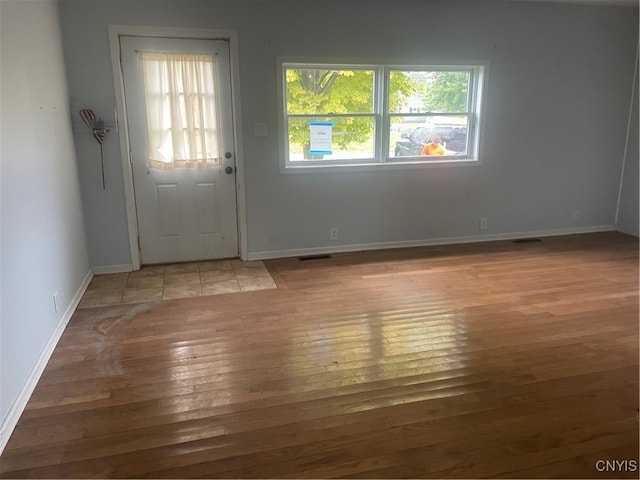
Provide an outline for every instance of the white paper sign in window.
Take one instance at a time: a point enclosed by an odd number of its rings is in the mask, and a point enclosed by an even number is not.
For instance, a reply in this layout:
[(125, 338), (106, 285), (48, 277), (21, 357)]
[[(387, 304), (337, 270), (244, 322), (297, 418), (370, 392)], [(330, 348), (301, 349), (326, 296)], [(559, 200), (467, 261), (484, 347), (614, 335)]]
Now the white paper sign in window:
[(332, 142), (332, 130), (335, 122), (317, 121), (310, 121), (308, 123), (310, 127), (310, 148), (309, 153), (313, 155), (330, 155), (333, 153)]

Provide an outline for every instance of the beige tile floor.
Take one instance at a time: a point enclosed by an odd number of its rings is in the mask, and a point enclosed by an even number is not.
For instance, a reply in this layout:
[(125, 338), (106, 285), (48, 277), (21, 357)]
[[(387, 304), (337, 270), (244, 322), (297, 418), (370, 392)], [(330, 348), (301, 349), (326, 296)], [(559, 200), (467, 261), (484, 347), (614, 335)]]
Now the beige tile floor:
[(226, 260), (151, 266), (144, 266), (138, 271), (133, 272), (99, 275), (94, 276), (77, 308), (82, 308), (165, 300), (276, 288), (276, 284), (262, 262), (258, 261), (245, 262), (234, 259)]

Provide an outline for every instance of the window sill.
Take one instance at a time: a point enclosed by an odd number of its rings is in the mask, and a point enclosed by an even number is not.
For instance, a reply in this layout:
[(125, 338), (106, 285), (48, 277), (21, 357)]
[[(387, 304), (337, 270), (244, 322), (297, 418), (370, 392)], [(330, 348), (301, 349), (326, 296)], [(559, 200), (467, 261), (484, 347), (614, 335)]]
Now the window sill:
[(441, 159), (443, 160), (430, 160), (428, 161), (416, 159), (396, 160), (391, 160), (384, 162), (360, 162), (333, 164), (325, 164), (313, 163), (305, 164), (302, 162), (298, 162), (286, 164), (282, 163), (280, 169), (280, 174), (323, 173), (364, 172), (398, 170), (412, 170), (438, 168), (465, 167), (476, 167), (481, 166), (481, 161), (468, 158), (460, 159), (451, 158)]

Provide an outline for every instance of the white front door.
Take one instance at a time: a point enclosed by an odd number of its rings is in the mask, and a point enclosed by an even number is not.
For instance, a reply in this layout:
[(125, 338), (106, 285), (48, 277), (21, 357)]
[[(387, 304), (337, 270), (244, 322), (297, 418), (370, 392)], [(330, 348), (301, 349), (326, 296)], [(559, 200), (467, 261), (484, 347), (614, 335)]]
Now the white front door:
[(152, 264), (236, 257), (238, 253), (235, 165), (233, 142), (229, 45), (227, 41), (123, 36), (121, 40), (121, 54), (140, 246), (141, 264)]

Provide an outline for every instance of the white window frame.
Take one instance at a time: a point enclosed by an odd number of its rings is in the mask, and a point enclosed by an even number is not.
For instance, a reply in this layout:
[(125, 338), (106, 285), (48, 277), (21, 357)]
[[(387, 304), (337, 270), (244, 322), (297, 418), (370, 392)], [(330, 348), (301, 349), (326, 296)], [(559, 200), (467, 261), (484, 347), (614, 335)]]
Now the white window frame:
[[(488, 66), (487, 62), (431, 62), (422, 64), (375, 61), (371, 62), (290, 58), (281, 57), (277, 59), (278, 121), (280, 173), (338, 172), (372, 170), (428, 168), (447, 166), (478, 166), (482, 164), (481, 148), (482, 132), (483, 99), (485, 95)], [(373, 70), (375, 75), (374, 86), (374, 158), (335, 160), (289, 160), (288, 121), (285, 72), (287, 68), (352, 69), (360, 70), (365, 69)], [(391, 117), (397, 114), (389, 113), (388, 100), (388, 86), (391, 71), (471, 71), (469, 98), (468, 153), (464, 155), (433, 157), (416, 156), (408, 157), (398, 157), (388, 156)], [(407, 116), (424, 117), (432, 114), (423, 113), (403, 113), (398, 115)]]

